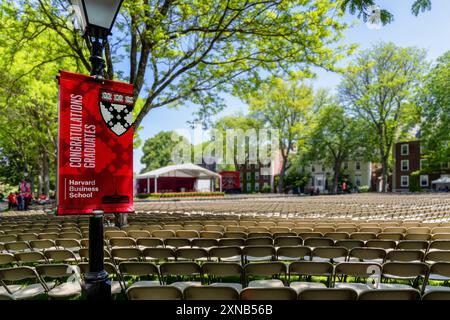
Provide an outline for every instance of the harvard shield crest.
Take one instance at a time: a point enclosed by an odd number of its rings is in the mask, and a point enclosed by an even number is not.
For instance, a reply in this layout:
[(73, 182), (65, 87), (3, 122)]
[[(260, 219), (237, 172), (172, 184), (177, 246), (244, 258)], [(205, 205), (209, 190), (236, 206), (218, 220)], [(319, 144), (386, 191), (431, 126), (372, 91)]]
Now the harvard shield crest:
[(113, 132), (119, 137), (131, 128), (133, 123), (133, 115), (132, 111), (133, 107), (133, 96), (117, 92), (110, 91), (104, 90), (100, 90), (100, 96), (99, 100), (100, 112), (102, 117), (109, 129)]

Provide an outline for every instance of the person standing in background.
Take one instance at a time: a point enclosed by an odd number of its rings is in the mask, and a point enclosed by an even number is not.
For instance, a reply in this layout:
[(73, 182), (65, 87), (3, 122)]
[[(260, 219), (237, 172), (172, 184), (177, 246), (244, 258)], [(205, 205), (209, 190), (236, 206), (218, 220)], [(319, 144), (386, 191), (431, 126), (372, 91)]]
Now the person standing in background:
[(13, 192), (9, 192), (11, 193), (8, 196), (8, 210), (13, 210), (17, 205), (16, 193), (15, 195)]
[(18, 211), (22, 211), (24, 208), (24, 197), (22, 193), (16, 192), (17, 206)]

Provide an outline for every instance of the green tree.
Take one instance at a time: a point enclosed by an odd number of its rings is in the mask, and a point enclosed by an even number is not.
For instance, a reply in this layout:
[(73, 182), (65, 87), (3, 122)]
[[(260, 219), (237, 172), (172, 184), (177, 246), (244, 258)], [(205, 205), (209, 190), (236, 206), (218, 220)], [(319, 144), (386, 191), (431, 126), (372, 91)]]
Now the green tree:
[(320, 159), (323, 164), (334, 169), (333, 177), (331, 189), (331, 193), (337, 193), (338, 183), (341, 174), (342, 164), (346, 161), (365, 158), (367, 159), (370, 153), (370, 128), (368, 131), (364, 121), (360, 119), (349, 116), (341, 105), (333, 98), (329, 98), (327, 103), (318, 107), (315, 111), (313, 118), (306, 134), (305, 147), (305, 157), (311, 161), (316, 161)]
[(414, 48), (404, 48), (398, 47), (391, 43), (380, 43), (368, 50), (361, 52), (349, 67), (349, 71), (345, 74), (338, 90), (342, 102), (352, 114), (365, 121), (367, 128), (375, 132), (376, 146), (378, 150), (378, 159), (382, 166), (383, 191), (387, 191), (388, 164), (393, 144), (398, 139), (414, 125), (418, 122), (417, 109), (412, 101), (417, 88), (420, 84), (422, 75), (426, 66), (425, 61), (426, 56), (425, 51)]
[[(377, 5), (377, 0), (344, 0), (341, 5), (344, 10), (348, 10), (351, 14), (355, 14), (365, 22), (373, 15), (372, 8)], [(414, 0), (411, 7), (411, 11), (413, 15), (418, 16), (419, 13), (424, 11), (431, 10), (432, 5), (431, 0)], [(380, 9), (380, 23), (385, 24), (391, 23), (394, 19), (394, 15), (386, 9)]]
[[(219, 119), (214, 123), (213, 128), (217, 133), (222, 135), (223, 139), (224, 161), (227, 165), (233, 164), (236, 171), (241, 171), (245, 165), (249, 163), (250, 159), (250, 150), (255, 151), (258, 147), (257, 142), (247, 138), (252, 131), (257, 134), (264, 124), (260, 120), (240, 114), (240, 115), (225, 116)], [(232, 159), (232, 163), (227, 162)]]
[(421, 127), (421, 138), (425, 153), (424, 157), (430, 169), (439, 170), (441, 163), (450, 161), (450, 79), (450, 50), (439, 58), (434, 66), (427, 75), (425, 79), (425, 84), (418, 96), (418, 103), (421, 107), (422, 118)]
[[(176, 163), (173, 162), (173, 153), (176, 152), (175, 148), (181, 141), (188, 144), (190, 149), (191, 149), (190, 145), (185, 138), (180, 136), (174, 132), (170, 131), (162, 131), (157, 134), (153, 137), (148, 139), (145, 141), (142, 149), (143, 151), (143, 155), (141, 159), (141, 163), (146, 166), (141, 170), (141, 173), (153, 170), (162, 167)], [(192, 154), (191, 153), (188, 158), (192, 158)]]
[(279, 78), (275, 78), (269, 83), (264, 85), (248, 99), (250, 115), (264, 124), (267, 129), (277, 130), (279, 141), (279, 151), (282, 159), (281, 170), (278, 182), (278, 192), (282, 193), (284, 184), (283, 183), (286, 170), (290, 168), (289, 157), (306, 126), (309, 112), (313, 105), (314, 99), (312, 88), (299, 82), (291, 82), (285, 81)]
[[(0, 74), (0, 180), (11, 185), (17, 186), (18, 182), (24, 178), (24, 172), (29, 173), (28, 178), (36, 192), (48, 194), (55, 184), (56, 157), (57, 143), (57, 89), (55, 75), (55, 71), (59, 69), (71, 69), (76, 68), (75, 62), (71, 57), (70, 51), (67, 46), (58, 44), (56, 35), (49, 30), (38, 29), (35, 25), (27, 23), (11, 14), (16, 10), (7, 3), (2, 3), (0, 10)], [(29, 38), (27, 42), (22, 42), (22, 38)]]
[[(242, 93), (258, 87), (265, 77), (273, 74), (296, 76), (311, 73), (311, 67), (316, 66), (332, 70), (337, 61), (351, 52), (353, 46), (336, 45), (347, 25), (342, 22), (343, 11), (341, 7), (342, 1), (306, 0), (278, 1), (202, 0), (180, 1), (166, 0), (162, 1), (128, 0), (124, 4), (105, 50), (106, 77), (128, 81), (133, 84), (135, 97), (140, 96), (144, 102), (137, 112), (134, 126), (138, 127), (144, 117), (152, 109), (173, 104), (195, 103), (201, 106), (198, 116), (204, 118), (225, 107), (218, 96), (220, 92)], [(6, 3), (15, 3), (12, 15), (26, 20), (40, 29), (50, 30), (60, 38), (59, 42), (69, 46), (67, 53), (75, 57), (80, 68), (89, 69), (89, 55), (79, 34), (70, 23), (68, 2), (64, 0), (5, 0)]]

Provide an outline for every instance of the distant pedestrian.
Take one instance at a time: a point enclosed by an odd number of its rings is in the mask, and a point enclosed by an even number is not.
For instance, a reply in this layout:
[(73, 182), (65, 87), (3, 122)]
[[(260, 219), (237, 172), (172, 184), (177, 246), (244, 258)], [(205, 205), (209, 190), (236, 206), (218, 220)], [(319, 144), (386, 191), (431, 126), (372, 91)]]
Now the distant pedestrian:
[(18, 192), (16, 192), (17, 206), (18, 211), (20, 211), (24, 210), (24, 207), (25, 203), (24, 205), (25, 200), (23, 194), (22, 194)]
[(24, 196), (24, 210), (27, 211), (30, 204), (32, 200), (32, 198), (33, 198), (31, 193), (25, 193)]
[(8, 196), (8, 208), (9, 210), (13, 210), (17, 205), (16, 193), (15, 195), (14, 193), (10, 192), (10, 194)]

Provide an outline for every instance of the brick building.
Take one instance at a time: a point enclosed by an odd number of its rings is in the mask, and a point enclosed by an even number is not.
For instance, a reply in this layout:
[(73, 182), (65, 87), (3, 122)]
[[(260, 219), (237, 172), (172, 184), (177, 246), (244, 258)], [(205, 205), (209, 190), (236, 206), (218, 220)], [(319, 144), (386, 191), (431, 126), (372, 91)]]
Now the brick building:
[(426, 166), (425, 160), (423, 157), (423, 150), (420, 141), (405, 141), (396, 143), (393, 149), (393, 158), (394, 162), (392, 178), (392, 191), (408, 191), (410, 188), (412, 176), (411, 175), (415, 172), (420, 172), (418, 185), (421, 190), (433, 190), (432, 181), (440, 178), (442, 174), (446, 174), (450, 173), (449, 163), (445, 163), (441, 164), (441, 170), (437, 172), (428, 172), (424, 171)]

